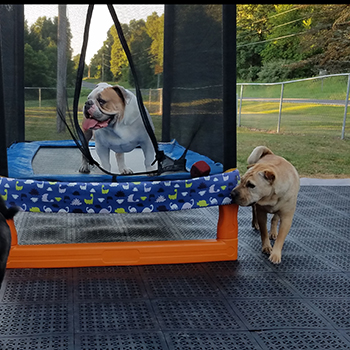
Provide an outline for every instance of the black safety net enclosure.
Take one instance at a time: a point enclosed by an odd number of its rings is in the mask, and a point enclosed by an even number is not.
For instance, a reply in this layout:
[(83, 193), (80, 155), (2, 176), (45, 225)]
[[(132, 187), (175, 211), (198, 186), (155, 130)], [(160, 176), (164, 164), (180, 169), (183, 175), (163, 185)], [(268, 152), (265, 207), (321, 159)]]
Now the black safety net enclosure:
[(163, 124), (162, 135), (164, 142), (174, 138), (181, 144), (188, 146), (193, 150), (224, 164), (226, 169), (236, 166), (236, 132), (235, 51), (235, 5), (211, 5), (165, 5), (164, 70), (163, 113)]
[(0, 119), (1, 123), (0, 128), (0, 175), (7, 176), (7, 164), (6, 149), (11, 143), (15, 142), (24, 141), (24, 67), (23, 62), (24, 58), (23, 51), (24, 46), (23, 37), (24, 14), (23, 7), (9, 4), (5, 5), (0, 5), (0, 106)]
[[(236, 60), (235, 55), (236, 5), (210, 5), (161, 5), (165, 15), (154, 13), (137, 20), (137, 10), (147, 5), (141, 5), (132, 13), (124, 9), (135, 5), (61, 5), (48, 7), (45, 13), (34, 21), (30, 16), (34, 10), (26, 5), (0, 5), (0, 61), (1, 67), (0, 96), (1, 102), (0, 161), (1, 175), (7, 175), (7, 148), (16, 143), (52, 140), (58, 141), (74, 138), (81, 125), (83, 106), (89, 94), (99, 82), (122, 85), (136, 95), (140, 112), (145, 104), (155, 126), (154, 133), (143, 117), (145, 126), (154, 146), (157, 160), (162, 158), (157, 151), (157, 142), (170, 142), (175, 139), (184, 149), (193, 151), (223, 165), (223, 171), (236, 167)], [(94, 56), (85, 57), (85, 49), (95, 45), (94, 33), (97, 27), (90, 28), (89, 18), (101, 24), (101, 18), (110, 24), (106, 40), (101, 48), (96, 47)], [(158, 43), (163, 49), (163, 58), (155, 62), (151, 54), (151, 44), (157, 41), (149, 36), (151, 20), (163, 23), (158, 28)], [(87, 144), (77, 150), (89, 149)], [(71, 124), (71, 114), (77, 119)], [(79, 153), (74, 163), (80, 163)], [(100, 11), (103, 6), (105, 11), (102, 17)], [(77, 172), (77, 167), (66, 170)], [(121, 18), (118, 29), (117, 16)], [(58, 164), (63, 164), (61, 160), (54, 161)], [(73, 134), (66, 130), (73, 129)]]

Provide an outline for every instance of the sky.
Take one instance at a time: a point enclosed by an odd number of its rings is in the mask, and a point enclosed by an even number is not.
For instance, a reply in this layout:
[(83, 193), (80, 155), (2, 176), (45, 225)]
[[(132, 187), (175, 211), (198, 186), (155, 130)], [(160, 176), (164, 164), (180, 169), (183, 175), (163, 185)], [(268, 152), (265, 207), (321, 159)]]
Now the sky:
[[(88, 65), (93, 55), (102, 47), (103, 43), (107, 38), (107, 32), (113, 24), (113, 21), (106, 5), (95, 5), (93, 11), (89, 34), (89, 38), (86, 56), (86, 62)], [(73, 37), (71, 44), (73, 51), (73, 56), (81, 52), (81, 48), (88, 5), (67, 5), (67, 16), (69, 20)], [(142, 19), (146, 20), (148, 16), (155, 12), (160, 16), (164, 11), (164, 4), (157, 4), (155, 5), (114, 5), (114, 7), (120, 23), (124, 23), (129, 24), (130, 20), (135, 19)], [(40, 17), (44, 16), (52, 18), (58, 15), (58, 5), (47, 5), (25, 5), (24, 10), (25, 20), (27, 20), (29, 27)]]

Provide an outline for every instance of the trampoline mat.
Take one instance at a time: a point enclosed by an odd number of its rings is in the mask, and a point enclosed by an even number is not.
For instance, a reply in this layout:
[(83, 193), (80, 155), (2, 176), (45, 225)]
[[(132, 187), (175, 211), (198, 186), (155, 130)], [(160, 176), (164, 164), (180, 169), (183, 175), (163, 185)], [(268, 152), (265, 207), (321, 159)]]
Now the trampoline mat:
[[(40, 147), (32, 161), (32, 167), (35, 175), (46, 174), (66, 175), (79, 174), (79, 169), (82, 159), (82, 155), (78, 148), (74, 147), (66, 147), (62, 148), (56, 147), (53, 152), (52, 148), (46, 147)], [(141, 148), (137, 148), (130, 152), (125, 154), (125, 161), (128, 167), (132, 169), (135, 172), (142, 172), (146, 171), (144, 164), (144, 157)], [(111, 173), (119, 173), (114, 152), (110, 152)], [(100, 163), (99, 157), (98, 157), (94, 147), (90, 147), (91, 154), (96, 161)], [(104, 174), (98, 167), (91, 167), (91, 174)]]
[(218, 207), (209, 207), (197, 209), (166, 212), (123, 214), (100, 214), (44, 213), (19, 212), (14, 218), (20, 245), (35, 244), (88, 243), (111, 242), (155, 241), (178, 240), (216, 239), (216, 229), (218, 218)]

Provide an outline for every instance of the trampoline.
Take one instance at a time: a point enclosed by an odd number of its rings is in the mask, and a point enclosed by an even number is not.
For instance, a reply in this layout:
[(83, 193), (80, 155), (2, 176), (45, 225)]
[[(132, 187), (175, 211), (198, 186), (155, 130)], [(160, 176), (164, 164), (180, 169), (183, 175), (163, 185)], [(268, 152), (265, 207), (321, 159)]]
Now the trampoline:
[[(42, 215), (57, 215), (56, 225), (58, 229), (62, 226), (63, 237), (67, 230), (59, 214), (74, 215), (103, 215), (128, 214), (132, 217), (165, 213), (189, 209), (196, 210), (213, 206), (218, 207), (218, 216), (215, 235), (207, 239), (190, 239), (184, 234), (179, 241), (166, 238), (155, 239), (151, 231), (152, 240), (122, 241), (117, 237), (85, 242), (68, 241), (56, 234), (57, 238), (35, 244), (22, 244), (21, 233), (17, 232), (14, 219), (9, 221), (12, 237), (12, 244), (7, 267), (12, 268), (23, 268), (125, 265), (199, 262), (221, 260), (235, 260), (237, 256), (238, 227), (237, 222), (237, 206), (230, 203), (230, 193), (240, 178), (236, 168), (236, 144), (235, 105), (234, 63), (235, 43), (229, 35), (235, 27), (231, 20), (235, 13), (235, 6), (228, 6), (224, 12), (221, 5), (208, 8), (204, 5), (189, 6), (165, 5), (164, 43), (164, 71), (162, 141), (155, 144), (144, 116), (144, 108), (132, 62), (128, 57), (136, 88), (136, 93), (140, 112), (155, 149), (158, 162), (158, 150), (164, 152), (167, 161), (178, 160), (186, 152), (186, 169), (174, 173), (158, 172), (157, 176), (138, 175), (134, 176), (107, 175), (95, 169), (89, 174), (80, 174), (77, 170), (82, 158), (77, 149), (83, 150), (75, 136), (71, 133), (77, 147), (70, 141), (52, 141), (24, 142), (23, 132), (24, 118), (23, 111), (10, 114), (6, 109), (3, 114), (5, 134), (0, 146), (1, 164), (0, 193), (9, 205), (15, 205), (31, 215), (37, 215), (38, 225), (45, 225)], [(88, 20), (93, 12), (93, 5), (89, 5), (73, 103), (74, 127), (77, 132), (77, 110), (87, 39)], [(23, 57), (23, 37), (15, 35), (16, 40), (4, 46), (0, 56), (5, 57), (7, 72), (14, 73), (19, 62), (18, 53), (15, 60), (11, 48), (15, 47)], [(5, 6), (0, 8), (4, 27), (8, 26), (17, 32), (23, 25), (23, 5), (17, 5), (11, 13)], [(190, 54), (184, 42), (177, 39), (183, 36), (183, 29), (190, 26), (196, 29), (191, 40), (195, 41), (204, 29), (208, 40), (198, 41), (196, 50)], [(210, 167), (210, 175), (192, 178), (189, 170), (198, 160), (204, 160)], [(127, 156), (135, 160), (134, 173), (140, 165), (140, 149), (136, 149)], [(14, 74), (5, 77), (17, 92), (22, 84), (13, 81)], [(118, 22), (112, 5), (107, 5), (117, 28)], [(9, 90), (6, 98), (12, 99), (16, 95)], [(90, 143), (89, 153), (94, 153), (94, 144)], [(191, 76), (187, 75), (190, 61), (192, 67)], [(18, 26), (11, 27), (15, 18)], [(80, 137), (81, 146), (87, 147)], [(177, 41), (179, 45), (168, 47)], [(208, 60), (212, 69), (208, 72)], [(62, 115), (60, 109), (58, 105), (58, 115)], [(217, 15), (210, 15), (213, 9)], [(124, 42), (118, 30), (119, 39)], [(15, 114), (17, 122), (12, 122)], [(203, 70), (209, 73), (204, 77)], [(187, 64), (182, 63), (185, 57)]]

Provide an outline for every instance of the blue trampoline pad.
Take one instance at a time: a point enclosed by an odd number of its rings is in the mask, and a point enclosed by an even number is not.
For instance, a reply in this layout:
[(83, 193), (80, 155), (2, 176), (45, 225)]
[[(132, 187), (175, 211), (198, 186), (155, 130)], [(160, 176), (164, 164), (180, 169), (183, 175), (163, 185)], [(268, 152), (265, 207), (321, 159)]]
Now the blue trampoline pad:
[[(8, 159), (9, 177), (20, 179), (30, 179), (44, 181), (87, 182), (112, 182), (112, 176), (106, 174), (97, 168), (93, 168), (89, 174), (83, 174), (78, 172), (81, 162), (81, 154), (73, 140), (66, 140), (62, 141), (40, 141), (17, 143), (11, 145), (8, 149)], [(193, 164), (198, 161), (204, 161), (210, 166), (211, 170), (210, 175), (221, 173), (223, 172), (223, 167), (221, 163), (217, 163), (205, 156), (189, 150), (186, 156), (186, 171), (171, 173), (164, 173), (159, 176), (137, 175), (120, 175), (116, 178), (118, 182), (159, 180), (186, 179), (191, 177), (189, 172)], [(169, 158), (173, 160), (179, 159), (186, 149), (174, 140), (168, 143), (159, 142), (159, 149), (164, 151), (165, 155)], [(133, 151), (125, 154), (127, 164), (132, 168), (134, 172), (145, 172), (142, 150), (138, 148)], [(112, 172), (117, 173), (116, 162), (111, 151), (111, 156)], [(95, 145), (94, 142), (90, 142), (90, 149), (94, 158), (99, 162), (99, 160), (94, 150)]]

